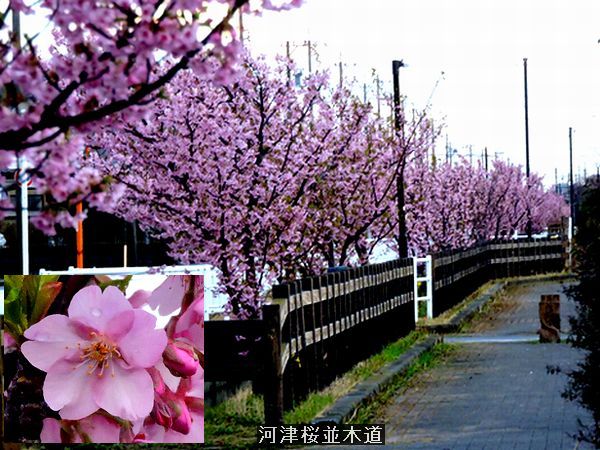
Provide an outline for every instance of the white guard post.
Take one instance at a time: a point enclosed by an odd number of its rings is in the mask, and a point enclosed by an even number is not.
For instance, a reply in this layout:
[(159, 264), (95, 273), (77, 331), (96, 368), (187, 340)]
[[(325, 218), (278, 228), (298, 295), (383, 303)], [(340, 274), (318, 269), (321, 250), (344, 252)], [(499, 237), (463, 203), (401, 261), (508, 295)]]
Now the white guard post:
[(568, 267), (569, 271), (571, 271), (573, 267), (572, 266), (572, 260), (573, 238), (573, 222), (572, 217), (569, 217), (568, 222)]
[[(427, 302), (427, 318), (431, 319), (433, 317), (432, 290), (433, 286), (432, 273), (432, 258), (430, 254), (425, 257), (413, 257), (414, 281), (414, 307), (415, 323), (417, 323), (419, 316), (419, 302), (423, 301)], [(419, 284), (424, 283), (426, 284), (426, 296), (419, 296)], [(424, 273), (419, 274), (419, 266), (424, 267)]]

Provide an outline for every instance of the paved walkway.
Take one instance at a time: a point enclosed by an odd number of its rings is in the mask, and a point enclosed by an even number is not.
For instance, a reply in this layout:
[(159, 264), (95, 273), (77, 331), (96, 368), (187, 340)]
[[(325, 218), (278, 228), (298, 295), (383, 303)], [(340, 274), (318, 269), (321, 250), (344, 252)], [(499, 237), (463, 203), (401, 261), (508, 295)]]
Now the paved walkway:
[[(577, 432), (577, 418), (588, 419), (587, 413), (575, 404), (560, 397), (567, 379), (564, 374), (547, 374), (546, 365), (558, 365), (567, 370), (575, 366), (581, 354), (566, 344), (545, 344), (521, 342), (494, 342), (499, 337), (519, 336), (518, 341), (527, 336), (534, 340), (539, 326), (538, 303), (541, 294), (562, 293), (562, 285), (557, 283), (541, 283), (522, 287), (494, 307), (489, 316), (483, 317), (468, 331), (474, 337), (482, 338), (483, 343), (461, 343), (445, 362), (421, 375), (385, 409), (379, 423), (386, 423), (386, 444), (391, 448), (414, 449), (527, 449), (582, 449), (591, 447), (579, 443), (571, 436)], [(565, 296), (561, 295), (561, 314), (563, 331), (568, 331), (567, 316), (574, 313), (574, 306)]]

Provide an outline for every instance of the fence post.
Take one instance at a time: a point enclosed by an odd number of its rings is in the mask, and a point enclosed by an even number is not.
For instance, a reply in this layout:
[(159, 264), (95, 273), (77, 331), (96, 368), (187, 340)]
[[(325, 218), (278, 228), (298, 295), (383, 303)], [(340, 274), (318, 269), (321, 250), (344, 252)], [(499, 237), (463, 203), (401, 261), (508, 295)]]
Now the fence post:
[(276, 426), (283, 424), (283, 377), (281, 359), (281, 337), (280, 304), (265, 304), (262, 308), (266, 331), (266, 335), (265, 376), (264, 405), (265, 409), (265, 421), (267, 425)]

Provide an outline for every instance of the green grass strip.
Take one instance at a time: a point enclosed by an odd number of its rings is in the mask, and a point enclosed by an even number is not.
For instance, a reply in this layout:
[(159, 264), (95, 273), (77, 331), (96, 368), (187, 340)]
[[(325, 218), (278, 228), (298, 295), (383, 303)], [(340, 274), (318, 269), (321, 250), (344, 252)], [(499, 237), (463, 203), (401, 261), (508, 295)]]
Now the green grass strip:
[(384, 409), (398, 393), (398, 392), (407, 388), (411, 380), (417, 375), (436, 366), (446, 359), (456, 348), (457, 345), (441, 343), (435, 345), (433, 348), (420, 355), (409, 367), (403, 374), (398, 376), (393, 382), (386, 387), (373, 399), (366, 405), (360, 407), (355, 416), (349, 423), (356, 424), (363, 424), (376, 423), (380, 418)]

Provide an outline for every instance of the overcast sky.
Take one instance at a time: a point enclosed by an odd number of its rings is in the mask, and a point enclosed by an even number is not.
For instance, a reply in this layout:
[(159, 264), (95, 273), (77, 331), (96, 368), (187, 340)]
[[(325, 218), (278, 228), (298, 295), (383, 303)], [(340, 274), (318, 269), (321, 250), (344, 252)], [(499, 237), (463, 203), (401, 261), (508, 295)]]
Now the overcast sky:
[(592, 0), (550, 1), (504, 0), (500, 1), (478, 0), (306, 0), (300, 9), (281, 13), (266, 13), (261, 17), (245, 17), (244, 24), (251, 51), (268, 55), (285, 54), (285, 42), (290, 41), (294, 60), (307, 71), (307, 47), (301, 44), (310, 39), (315, 45), (317, 55), (313, 61), (313, 68), (331, 69), (335, 81), (339, 75), (337, 65), (340, 60), (344, 62), (343, 75), (369, 85), (369, 100), (375, 101), (371, 72), (374, 68), (383, 81), (384, 89), (391, 93), (391, 60), (402, 59), (409, 66), (400, 70), (400, 88), (408, 108), (425, 106), (438, 80), (439, 84), (431, 99), (433, 116), (447, 126), (436, 150), (439, 157), (444, 153), (446, 132), (451, 145), (468, 157), (470, 144), (475, 159), (487, 145), (490, 156), (501, 151), (500, 157), (525, 165), (525, 151), (523, 57), (528, 58), (530, 156), (531, 170), (543, 174), (548, 185), (554, 183), (554, 170), (558, 168), (559, 178), (568, 176), (568, 127), (573, 126), (574, 172), (595, 173), (600, 161), (600, 3)]

